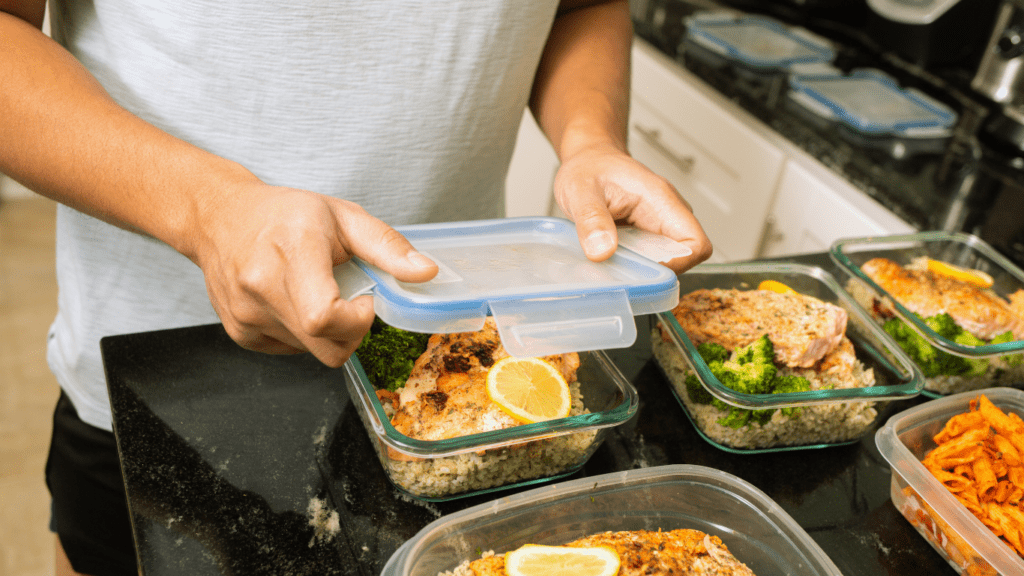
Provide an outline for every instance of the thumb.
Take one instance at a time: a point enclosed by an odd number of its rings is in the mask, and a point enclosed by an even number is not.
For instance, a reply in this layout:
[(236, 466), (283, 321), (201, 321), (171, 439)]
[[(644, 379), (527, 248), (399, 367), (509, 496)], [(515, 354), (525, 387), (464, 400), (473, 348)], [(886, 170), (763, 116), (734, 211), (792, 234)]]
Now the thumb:
[(616, 225), (607, 207), (603, 201), (588, 202), (576, 207), (574, 217), (578, 238), (588, 259), (597, 262), (610, 258), (615, 252), (618, 242)]
[(418, 252), (406, 238), (393, 228), (366, 212), (361, 208), (348, 210), (341, 220), (345, 247), (348, 252), (394, 276), (397, 280), (405, 282), (426, 282), (438, 274), (438, 267), (431, 259)]

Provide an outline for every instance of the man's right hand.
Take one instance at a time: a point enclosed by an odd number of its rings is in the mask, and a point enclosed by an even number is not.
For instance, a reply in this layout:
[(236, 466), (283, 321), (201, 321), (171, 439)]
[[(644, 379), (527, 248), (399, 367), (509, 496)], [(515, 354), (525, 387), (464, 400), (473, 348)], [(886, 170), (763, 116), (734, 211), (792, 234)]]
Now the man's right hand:
[(344, 300), (331, 270), (355, 255), (406, 282), (424, 282), (436, 276), (437, 265), (416, 251), (402, 235), (354, 203), (303, 190), (275, 187), (255, 181), (229, 191), (200, 208), (191, 247), (182, 251), (203, 269), (210, 301), (230, 336), (243, 347), (267, 353), (295, 353), (309, 351), (325, 364), (336, 368), (345, 362), (361, 341), (374, 319), (372, 299), (365, 296), (349, 301)]

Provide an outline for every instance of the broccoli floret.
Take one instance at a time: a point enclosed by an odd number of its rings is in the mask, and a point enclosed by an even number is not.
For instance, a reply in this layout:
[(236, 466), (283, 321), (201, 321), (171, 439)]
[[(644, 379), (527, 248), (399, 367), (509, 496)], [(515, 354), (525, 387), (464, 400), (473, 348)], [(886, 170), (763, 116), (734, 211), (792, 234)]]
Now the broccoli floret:
[(698, 404), (707, 404), (711, 402), (713, 397), (703, 386), (695, 374), (691, 374), (686, 377), (685, 383), (688, 395), (691, 401)]
[(773, 365), (774, 361), (774, 346), (766, 333), (757, 340), (745, 347), (738, 347), (735, 351), (734, 360), (740, 364), (746, 364), (751, 363), (763, 365)]
[(771, 389), (770, 384), (778, 371), (773, 362), (774, 355), (773, 346), (767, 335), (744, 347), (737, 347), (733, 352), (731, 358), (722, 362), (712, 362), (709, 367), (714, 375), (727, 387), (742, 393), (753, 394), (761, 394), (770, 393)]
[[(1015, 341), (1016, 339), (1011, 330), (999, 335), (991, 340), (990, 344), (1000, 344), (1008, 342)], [(1010, 366), (1017, 366), (1024, 362), (1024, 354), (1015, 354), (1002, 357), (1002, 360)]]
[(731, 407), (727, 415), (722, 417), (717, 420), (718, 423), (725, 426), (736, 429), (746, 426), (750, 420), (750, 418), (752, 411)]
[(964, 331), (960, 326), (956, 324), (952, 317), (947, 313), (941, 313), (924, 319), (925, 324), (942, 337), (949, 340), (953, 340)]
[(810, 391), (811, 388), (809, 380), (805, 377), (793, 375), (779, 376), (773, 380), (772, 386), (773, 388), (772, 393), (789, 393)]
[(712, 342), (706, 342), (697, 346), (697, 351), (705, 362), (710, 365), (713, 362), (723, 362), (730, 357), (730, 352), (722, 345)]
[(777, 372), (777, 368), (771, 363), (765, 364), (750, 362), (741, 364), (732, 359), (721, 364), (721, 368), (717, 372), (713, 371), (716, 377), (727, 387), (738, 392), (749, 394), (766, 394), (771, 392), (771, 383)]
[[(945, 375), (968, 375), (983, 374), (987, 367), (987, 360), (982, 367), (978, 361), (952, 355), (937, 349), (910, 327), (899, 319), (893, 318), (886, 321), (883, 328), (900, 346), (920, 368), (926, 377), (933, 377)], [(955, 341), (959, 338), (974, 338), (954, 323), (948, 314), (943, 313), (925, 319), (926, 324), (945, 338)]]
[(405, 385), (412, 370), (415, 360), (425, 351), (430, 334), (415, 333), (395, 328), (385, 323), (378, 317), (374, 321), (369, 331), (355, 352), (370, 382), (375, 388), (393, 391)]
[[(982, 358), (962, 358), (967, 364), (969, 368), (963, 375), (968, 376), (979, 376), (983, 375), (987, 372), (989, 365), (989, 360)], [(958, 344), (966, 346), (982, 346), (986, 343), (981, 339), (966, 331), (963, 330), (952, 339)]]

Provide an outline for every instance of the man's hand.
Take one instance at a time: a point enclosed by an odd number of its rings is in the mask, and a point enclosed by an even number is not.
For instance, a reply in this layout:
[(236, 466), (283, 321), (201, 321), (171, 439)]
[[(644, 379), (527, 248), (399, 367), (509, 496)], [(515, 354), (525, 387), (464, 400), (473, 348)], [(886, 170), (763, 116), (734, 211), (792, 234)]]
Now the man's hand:
[(204, 271), (209, 298), (229, 335), (243, 347), (261, 352), (282, 354), (309, 351), (327, 366), (340, 367), (358, 346), (374, 319), (372, 299), (365, 296), (349, 301), (343, 300), (331, 269), (356, 255), (407, 282), (425, 282), (437, 274), (437, 265), (419, 253), (398, 232), (353, 203), (302, 190), (274, 187), (255, 181), (222, 196), (216, 204), (202, 208), (192, 258)]
[(644, 230), (661, 234), (688, 246), (693, 252), (691, 256), (675, 259), (665, 264), (678, 273), (684, 271), (709, 258), (712, 252), (712, 246), (688, 204), (667, 180), (657, 175), (625, 153), (610, 145), (605, 147), (584, 149), (562, 163), (554, 182), (554, 194), (560, 208), (575, 222), (580, 241), (588, 258), (595, 261), (605, 260), (613, 254), (617, 245), (616, 224), (628, 224)]

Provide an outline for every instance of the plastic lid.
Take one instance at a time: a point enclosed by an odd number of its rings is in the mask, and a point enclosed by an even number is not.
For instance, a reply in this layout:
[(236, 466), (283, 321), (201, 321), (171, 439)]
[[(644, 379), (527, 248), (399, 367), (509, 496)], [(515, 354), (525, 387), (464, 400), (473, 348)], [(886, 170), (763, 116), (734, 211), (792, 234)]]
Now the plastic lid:
[(953, 110), (916, 90), (900, 88), (894, 80), (878, 71), (867, 69), (859, 69), (845, 76), (831, 74), (815, 75), (795, 75), (790, 80), (790, 99), (819, 116), (839, 121), (860, 132), (876, 135), (893, 135), (907, 137), (938, 137), (948, 135), (958, 116)]
[(703, 47), (756, 68), (787, 68), (795, 63), (818, 62), (830, 62), (834, 57), (834, 51), (823, 41), (818, 40), (802, 29), (791, 28), (769, 18), (752, 16), (726, 19), (717, 14), (707, 16), (695, 16), (687, 21), (687, 39)]
[[(635, 251), (621, 246), (610, 259), (596, 264), (585, 257), (572, 222), (557, 218), (512, 218), (396, 227), (420, 252), (437, 262), (439, 274), (427, 283), (405, 283), (360, 260), (337, 267), (334, 272), (344, 295), (373, 292), (375, 311), (388, 324), (406, 330), (428, 333), (466, 332), (480, 330), (488, 316), (493, 316), (506, 351), (515, 356), (538, 356), (578, 351), (628, 347), (636, 340), (636, 327), (632, 316), (667, 311), (678, 303), (678, 279), (670, 269)], [(674, 243), (653, 243), (663, 257)], [(636, 235), (620, 235), (635, 243)]]
[(944, 14), (961, 0), (867, 0), (868, 5), (877, 13), (892, 21), (910, 24), (922, 25), (931, 23)]

